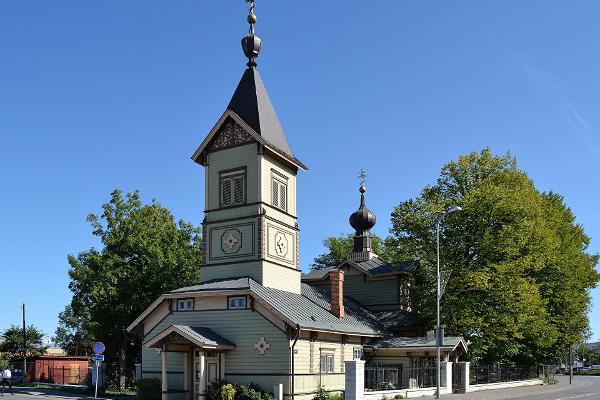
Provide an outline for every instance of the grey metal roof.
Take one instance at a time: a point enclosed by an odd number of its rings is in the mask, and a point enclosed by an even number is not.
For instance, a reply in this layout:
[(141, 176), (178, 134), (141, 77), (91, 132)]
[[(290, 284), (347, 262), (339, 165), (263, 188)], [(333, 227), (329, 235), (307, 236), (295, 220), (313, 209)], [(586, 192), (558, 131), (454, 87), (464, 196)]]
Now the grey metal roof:
[(269, 143), (290, 157), (294, 157), (283, 130), (268, 95), (257, 68), (248, 68), (244, 73), (227, 108), (235, 113), (257, 133)]
[(382, 260), (375, 256), (369, 260), (358, 262), (347, 260), (337, 266), (331, 266), (321, 269), (309, 271), (309, 273), (302, 276), (302, 281), (308, 281), (321, 280), (327, 278), (328, 273), (346, 264), (352, 265), (356, 267), (360, 270), (368, 274), (373, 276), (386, 274), (403, 273), (411, 274), (415, 271), (419, 261), (408, 261), (392, 264), (383, 262)]
[(235, 344), (216, 333), (210, 329), (205, 327), (192, 327), (184, 325), (175, 325), (179, 330), (183, 331), (192, 336), (201, 342), (201, 343), (214, 345), (217, 346), (230, 346), (235, 347)]
[(394, 330), (416, 328), (420, 327), (416, 314), (405, 310), (387, 310), (385, 311), (375, 312), (376, 317), (379, 322), (383, 325), (386, 330)]
[[(427, 347), (427, 348), (436, 347), (436, 343), (435, 339), (429, 339), (426, 337), (404, 337), (386, 336), (388, 337), (377, 338), (367, 345), (368, 347), (379, 348), (404, 348)], [(461, 341), (464, 342), (462, 337), (446, 336), (445, 335), (443, 348), (455, 348)]]
[(170, 335), (174, 334), (178, 335), (191, 342), (199, 346), (221, 348), (225, 347), (236, 348), (235, 344), (216, 333), (210, 329), (205, 327), (192, 327), (185, 325), (171, 325), (144, 343), (151, 347), (156, 347), (169, 338)]
[(298, 324), (305, 329), (326, 330), (351, 334), (380, 335), (384, 334), (383, 327), (372, 313), (360, 305), (347, 298), (344, 299), (345, 315), (343, 319), (338, 318), (330, 312), (330, 294), (305, 284), (301, 284), (301, 294), (265, 287), (248, 277), (209, 281), (198, 285), (175, 290), (169, 293), (186, 293), (234, 290), (248, 290), (294, 324)]
[(236, 289), (241, 290), (250, 288), (249, 283), (249, 278), (245, 277), (234, 278), (218, 279), (205, 282), (195, 285), (181, 288), (173, 290), (167, 293), (177, 293), (185, 292), (206, 291), (232, 290)]

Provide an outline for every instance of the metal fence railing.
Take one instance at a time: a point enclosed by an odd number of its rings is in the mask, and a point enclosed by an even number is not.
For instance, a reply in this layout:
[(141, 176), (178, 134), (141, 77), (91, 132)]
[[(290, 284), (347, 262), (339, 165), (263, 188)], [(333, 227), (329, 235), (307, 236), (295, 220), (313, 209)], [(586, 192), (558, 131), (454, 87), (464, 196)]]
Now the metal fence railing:
[(470, 383), (472, 385), (493, 383), (517, 381), (540, 378), (543, 374), (541, 366), (516, 366), (494, 365), (471, 365), (469, 373)]
[(437, 372), (435, 367), (406, 367), (402, 364), (367, 364), (365, 367), (365, 390), (372, 391), (381, 390), (410, 389), (436, 386), (437, 378)]

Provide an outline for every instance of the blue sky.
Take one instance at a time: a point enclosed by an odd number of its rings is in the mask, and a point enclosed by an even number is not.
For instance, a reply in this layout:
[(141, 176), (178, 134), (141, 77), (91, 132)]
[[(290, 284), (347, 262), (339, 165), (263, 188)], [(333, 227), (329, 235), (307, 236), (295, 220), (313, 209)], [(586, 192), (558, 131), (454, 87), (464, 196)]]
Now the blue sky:
[[(257, 33), (264, 39), (258, 66), (295, 154), (311, 168), (299, 178), (298, 198), (301, 233), (301, 263), (305, 269), (322, 250), (322, 238), (350, 231), (348, 216), (358, 205), (357, 174), (360, 167), (368, 171), (367, 205), (379, 216), (375, 233), (387, 235), (390, 212), (398, 202), (416, 196), (424, 185), (434, 183), (443, 164), (465, 153), (489, 147), (496, 153), (512, 152), (540, 190), (561, 192), (592, 240), (590, 252), (600, 252), (599, 174), (600, 170), (600, 53), (598, 49), (600, 1), (376, 1), (291, 2), (262, 0), (257, 4)], [(88, 212), (96, 212), (115, 187), (129, 192), (139, 188), (145, 201), (155, 198), (181, 218), (200, 224), (203, 213), (203, 170), (189, 158), (224, 110), (246, 65), (238, 40), (245, 34), (247, 6), (241, 1), (162, 0), (45, 1), (16, 0), (0, 2), (0, 199), (0, 292), (2, 307), (0, 329), (20, 321), (20, 303), (27, 302), (29, 320), (51, 335), (55, 330), (58, 314), (69, 301), (66, 257), (97, 244), (85, 219)], [(600, 289), (595, 289), (591, 320), (594, 339), (600, 339)]]

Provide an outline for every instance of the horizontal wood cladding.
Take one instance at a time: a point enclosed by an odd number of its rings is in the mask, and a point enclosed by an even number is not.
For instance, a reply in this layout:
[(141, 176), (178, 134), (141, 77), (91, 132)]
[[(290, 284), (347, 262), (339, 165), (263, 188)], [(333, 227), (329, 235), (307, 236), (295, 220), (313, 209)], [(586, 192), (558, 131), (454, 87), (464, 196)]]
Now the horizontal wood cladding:
[[(290, 359), (290, 343), (285, 333), (259, 313), (247, 310), (230, 310), (198, 311), (182, 313), (173, 313), (158, 324), (145, 338), (146, 341), (171, 325), (186, 325), (194, 327), (207, 327), (235, 344), (236, 348), (226, 352), (226, 373), (265, 373), (276, 370), (288, 370)], [(152, 349), (144, 350), (143, 357), (143, 368), (150, 370), (160, 370), (160, 356)], [(183, 354), (169, 353), (167, 357), (169, 370), (178, 371), (182, 370)], [(270, 346), (268, 350), (262, 356), (254, 346), (263, 336)]]

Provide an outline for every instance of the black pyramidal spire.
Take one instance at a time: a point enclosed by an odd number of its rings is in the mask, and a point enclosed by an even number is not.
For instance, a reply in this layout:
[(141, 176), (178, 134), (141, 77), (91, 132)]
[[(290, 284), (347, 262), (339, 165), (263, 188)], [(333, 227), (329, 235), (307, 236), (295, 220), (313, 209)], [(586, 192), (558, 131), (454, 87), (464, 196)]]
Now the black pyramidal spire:
[(259, 54), (261, 46), (261, 39), (254, 32), (254, 25), (257, 20), (254, 10), (255, 6), (254, 1), (250, 1), (251, 6), (247, 20), (250, 25), (249, 33), (240, 41), (245, 55), (250, 60), (247, 64), (248, 68), (244, 73), (227, 108), (235, 113), (257, 133), (269, 143), (287, 155), (293, 157), (292, 152), (280, 123), (277, 117), (259, 73), (256, 69), (256, 59)]
[(244, 73), (227, 108), (235, 113), (245, 122), (258, 134), (275, 147), (289, 156), (293, 156), (292, 152), (280, 123), (270, 100), (259, 73), (255, 67), (251, 66)]

